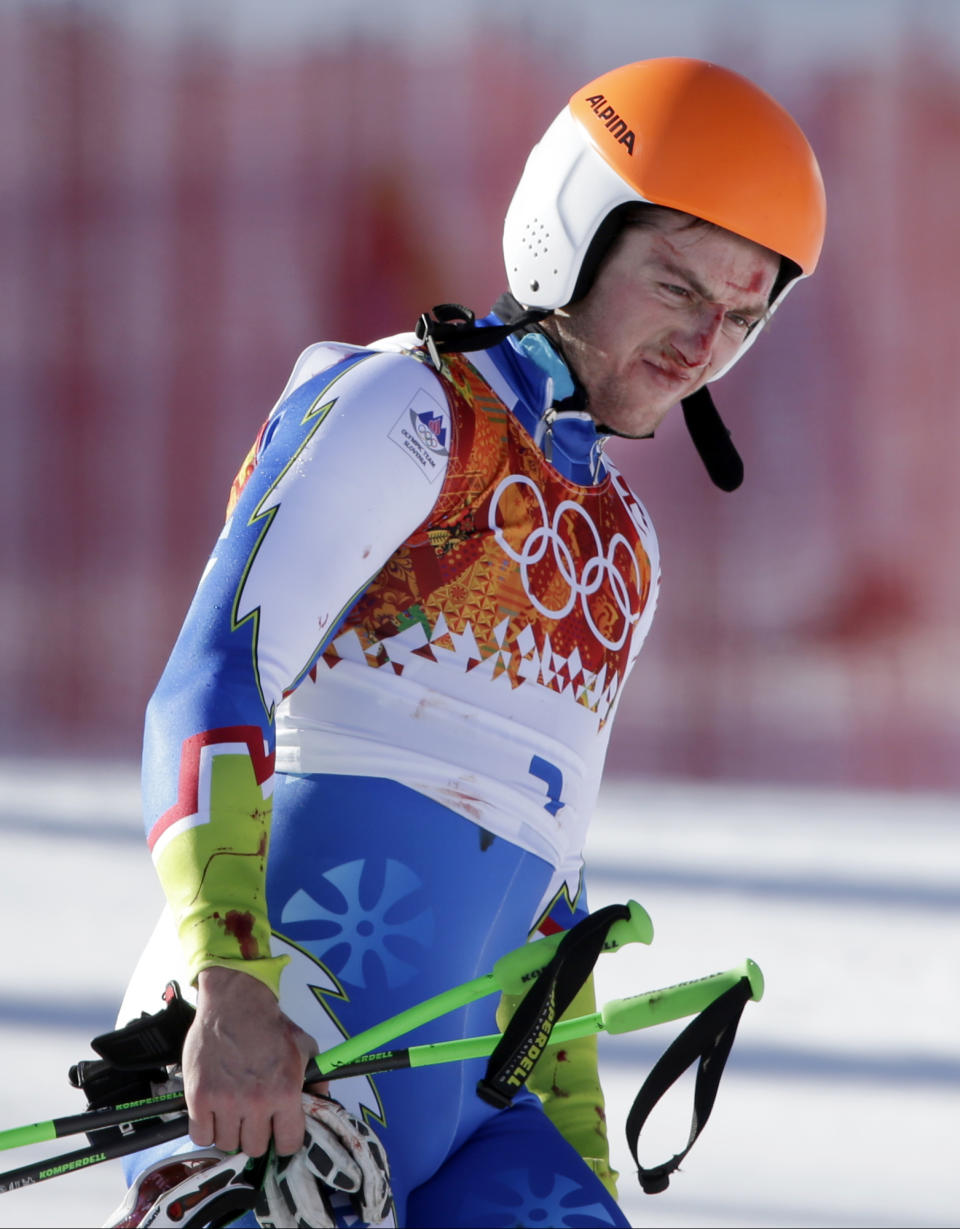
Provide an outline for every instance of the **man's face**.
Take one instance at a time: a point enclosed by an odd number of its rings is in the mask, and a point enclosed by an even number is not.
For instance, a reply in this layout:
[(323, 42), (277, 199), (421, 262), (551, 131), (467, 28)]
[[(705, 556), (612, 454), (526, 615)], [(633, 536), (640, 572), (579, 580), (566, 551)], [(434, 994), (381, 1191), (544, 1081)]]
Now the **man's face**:
[(701, 386), (731, 359), (752, 325), (763, 317), (779, 266), (777, 254), (723, 229), (691, 224), (690, 215), (665, 211), (653, 225), (626, 227), (602, 266), (589, 295), (554, 317), (555, 328), (567, 356), (588, 393), (590, 413), (598, 423), (626, 435), (641, 436), (652, 433), (672, 406)]

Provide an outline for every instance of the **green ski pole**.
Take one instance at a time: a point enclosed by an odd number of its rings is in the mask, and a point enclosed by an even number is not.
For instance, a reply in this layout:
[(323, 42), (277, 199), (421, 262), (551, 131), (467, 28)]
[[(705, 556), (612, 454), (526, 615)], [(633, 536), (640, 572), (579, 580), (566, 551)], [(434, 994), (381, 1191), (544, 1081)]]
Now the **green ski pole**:
[[(309, 1075), (312, 1081), (328, 1077), (328, 1070), (358, 1058), (413, 1029), (497, 991), (520, 993), (546, 967), (566, 932), (560, 932), (526, 944), (502, 956), (491, 972), (449, 989), (371, 1027), (317, 1056)], [(182, 1110), (186, 1105), (181, 1093), (162, 1096), (0, 1131), (0, 1151), (118, 1124), (136, 1121)], [(614, 951), (631, 942), (652, 943), (653, 924), (643, 907), (631, 900), (627, 904), (631, 917), (613, 922), (604, 947), (604, 951)]]
[[(612, 1034), (622, 1034), (697, 1014), (746, 977), (754, 1002), (763, 996), (763, 976), (758, 966), (750, 959), (727, 971), (609, 1002), (596, 1012), (557, 1024), (552, 1031), (551, 1044), (605, 1031)], [(0, 1175), (0, 1193), (84, 1168), (186, 1133), (186, 1114), (169, 1121), (161, 1121), (133, 1137), (51, 1158)], [(0, 1133), (0, 1147), (12, 1148), (125, 1122), (156, 1117), (186, 1108), (183, 1094), (168, 1094), (161, 1097), (13, 1129)], [(370, 1054), (358, 1060), (341, 1063), (329, 1072), (326, 1078), (337, 1079), (484, 1057), (492, 1053), (501, 1037), (500, 1033)], [(326, 1064), (330, 1050), (319, 1057)]]
[[(729, 970), (672, 986), (608, 1002), (594, 1013), (559, 1022), (552, 1029), (549, 1044), (562, 1043), (604, 1031), (615, 1036), (696, 1015), (728, 989), (746, 978), (750, 982), (752, 1000), (757, 1001), (762, 997), (764, 984), (761, 971), (754, 961), (747, 959), (744, 963)], [(333, 1080), (361, 1074), (373, 1074), (380, 1071), (412, 1068), (489, 1056), (503, 1036), (498, 1033), (475, 1037), (371, 1053), (357, 1060), (339, 1065), (326, 1073), (326, 1078)], [(331, 1051), (327, 1051), (321, 1058), (326, 1069)]]
[(17, 1148), (102, 1128), (178, 1112), (185, 1108), (185, 1100), (182, 1093), (167, 1093), (159, 1096), (88, 1111), (0, 1131), (0, 1150)]
[[(750, 981), (753, 1001), (762, 998), (764, 980), (758, 966), (750, 959), (735, 968), (683, 983), (608, 1002), (596, 1012), (555, 1024), (550, 1043), (561, 1043), (604, 1030), (613, 1035), (642, 1029), (697, 1014), (733, 985), (745, 977)], [(172, 1094), (0, 1131), (0, 1149), (11, 1149), (123, 1123), (138, 1121), (184, 1110), (187, 1104), (182, 1093)], [(359, 1059), (332, 1064), (324, 1077), (332, 1080), (489, 1056), (500, 1039), (500, 1033), (369, 1053)], [(318, 1057), (326, 1069), (337, 1046)]]
[[(325, 1078), (338, 1066), (357, 1059), (395, 1038), (494, 992), (522, 993), (533, 979), (546, 967), (566, 932), (559, 932), (513, 950), (499, 959), (491, 972), (434, 996), (350, 1038), (315, 1057), (314, 1065), (318, 1074), (311, 1073), (311, 1079)], [(615, 951), (631, 942), (652, 943), (653, 925), (646, 911), (635, 900), (627, 901), (630, 917), (612, 923), (603, 951)]]

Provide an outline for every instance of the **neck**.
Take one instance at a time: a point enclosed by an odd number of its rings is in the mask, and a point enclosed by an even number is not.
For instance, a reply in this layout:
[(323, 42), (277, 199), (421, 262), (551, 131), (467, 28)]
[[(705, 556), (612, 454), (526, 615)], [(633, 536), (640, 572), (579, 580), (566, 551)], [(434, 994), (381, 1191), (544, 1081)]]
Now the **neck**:
[[(567, 370), (574, 389), (553, 403), (555, 410), (560, 413), (574, 411), (580, 413), (589, 412), (586, 392), (563, 347), (557, 327), (557, 318), (551, 314), (542, 320), (531, 323), (521, 323), (514, 333), (514, 337), (522, 340), (525, 335), (535, 333), (545, 338)], [(497, 300), (492, 309), (498, 318), (508, 324), (522, 321), (527, 311), (510, 292), (506, 292)]]

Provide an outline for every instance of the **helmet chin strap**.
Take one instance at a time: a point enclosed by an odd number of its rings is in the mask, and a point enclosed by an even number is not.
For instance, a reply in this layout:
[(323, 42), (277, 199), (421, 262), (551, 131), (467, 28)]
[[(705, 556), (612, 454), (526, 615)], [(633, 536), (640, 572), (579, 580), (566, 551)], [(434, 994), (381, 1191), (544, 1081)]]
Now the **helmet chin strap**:
[(729, 432), (717, 411), (708, 388), (703, 386), (682, 400), (683, 415), (690, 437), (714, 484), (724, 491), (730, 492), (738, 488), (743, 481), (744, 471), (743, 463)]
[(654, 438), (655, 433), (652, 431), (641, 435), (628, 433), (609, 426), (605, 424), (598, 423), (596, 428), (598, 433), (624, 439), (633, 440), (637, 440), (650, 439)]
[[(717, 487), (731, 493), (741, 485), (744, 475), (743, 462), (715, 406), (709, 389), (705, 385), (682, 400), (681, 405), (688, 432), (710, 478)], [(586, 391), (574, 372), (571, 363), (564, 357), (573, 374), (576, 387), (575, 395), (556, 407), (561, 410), (568, 409), (589, 410), (589, 401)], [(655, 433), (633, 434), (596, 422), (597, 433), (633, 440), (652, 439)], [(553, 345), (563, 354), (562, 345), (553, 337)]]
[[(713, 483), (725, 492), (731, 492), (741, 485), (744, 475), (743, 463), (717, 410), (707, 386), (703, 386), (682, 400), (684, 419), (694, 445)], [(502, 320), (513, 318), (513, 329), (523, 331), (534, 329), (547, 333), (551, 343), (565, 361), (576, 385), (575, 394), (555, 407), (561, 411), (571, 409), (590, 411), (588, 396), (558, 337), (539, 326), (538, 320), (531, 322), (519, 314), (526, 310), (509, 295), (504, 295), (493, 307)], [(653, 438), (654, 432), (634, 435), (597, 422), (597, 433), (633, 440)]]
[[(704, 386), (682, 400), (681, 405), (688, 432), (711, 479), (717, 487), (731, 493), (741, 485), (744, 475), (743, 463), (729, 432), (717, 411), (708, 388)], [(642, 435), (634, 435), (603, 424), (598, 424), (597, 429), (600, 433), (632, 440), (653, 438), (653, 431)]]
[[(425, 312), (417, 322), (416, 335), (426, 347), (435, 365), (440, 366), (439, 354), (443, 352), (468, 352), (486, 349), (503, 341), (512, 333), (533, 329), (552, 312), (546, 310), (525, 308), (510, 296), (503, 296), (494, 309), (506, 323), (499, 326), (477, 328), (473, 312), (459, 304), (443, 304), (434, 308), (434, 315)], [(730, 492), (741, 486), (744, 474), (743, 463), (715, 406), (708, 388), (704, 386), (682, 400), (683, 414), (688, 431), (712, 481), (722, 490)], [(573, 395), (557, 406), (559, 410), (589, 410), (585, 391), (571, 368), (576, 387)], [(598, 423), (598, 432), (631, 439), (649, 438), (652, 434), (636, 437)]]

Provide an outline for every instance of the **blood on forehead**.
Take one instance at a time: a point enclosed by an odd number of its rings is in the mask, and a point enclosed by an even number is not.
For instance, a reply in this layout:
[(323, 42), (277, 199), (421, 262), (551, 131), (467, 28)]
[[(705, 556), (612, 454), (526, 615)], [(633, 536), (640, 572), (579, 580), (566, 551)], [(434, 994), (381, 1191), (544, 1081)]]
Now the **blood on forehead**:
[(767, 276), (766, 272), (758, 269), (750, 278), (748, 284), (744, 287), (737, 286), (735, 283), (729, 283), (732, 288), (739, 290), (745, 293), (759, 293), (764, 287)]
[[(688, 235), (693, 242), (675, 242), (661, 229), (657, 235), (654, 247), (660, 249), (658, 255), (668, 269), (686, 278), (694, 290), (709, 301), (718, 301), (718, 295), (703, 282), (702, 277), (712, 274), (717, 277), (724, 293), (740, 296), (756, 296), (756, 302), (738, 304), (742, 309), (760, 313), (764, 312), (779, 266), (779, 257), (762, 247), (713, 225), (698, 220), (693, 224), (679, 228), (680, 234)], [(724, 245), (716, 248), (717, 264), (728, 268), (705, 268), (701, 271), (691, 267), (690, 255), (695, 245), (707, 238), (718, 240)], [(745, 282), (727, 274), (732, 273), (728, 265), (742, 256), (747, 264)]]

